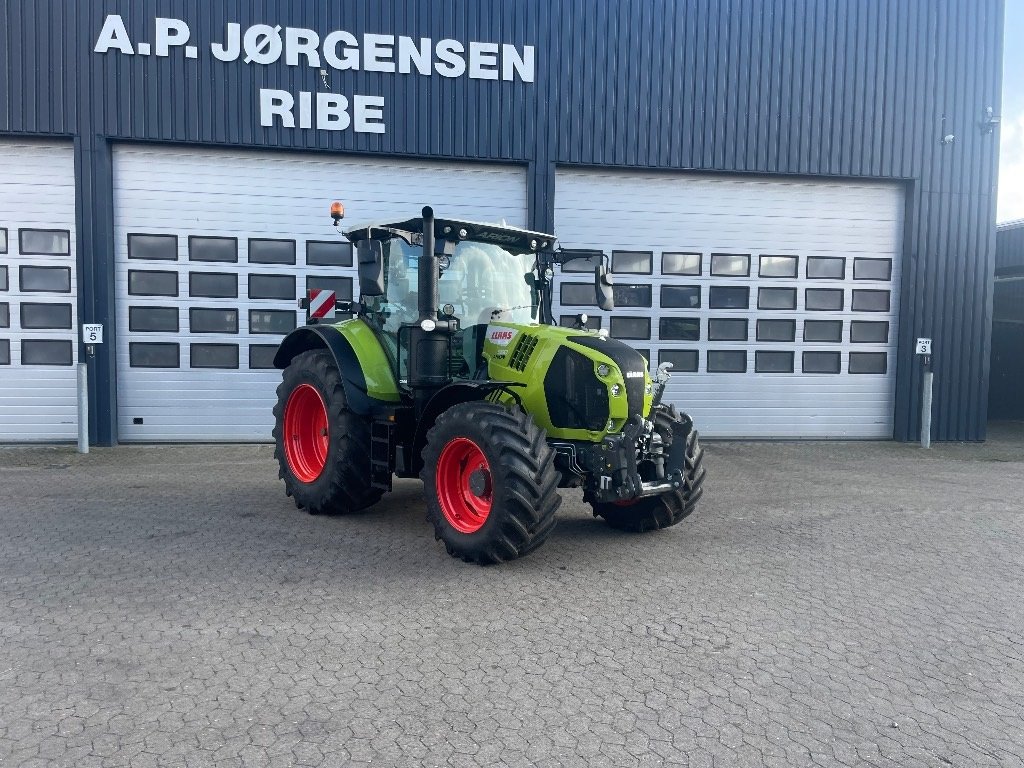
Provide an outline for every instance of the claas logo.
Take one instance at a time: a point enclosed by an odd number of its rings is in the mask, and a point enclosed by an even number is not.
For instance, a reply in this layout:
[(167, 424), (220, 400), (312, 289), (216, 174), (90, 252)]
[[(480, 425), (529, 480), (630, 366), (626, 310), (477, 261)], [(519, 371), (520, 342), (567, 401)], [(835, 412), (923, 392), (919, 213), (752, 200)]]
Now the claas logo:
[(491, 340), (495, 341), (502, 340), (510, 340), (513, 336), (513, 331), (509, 330), (496, 330), (491, 332)]

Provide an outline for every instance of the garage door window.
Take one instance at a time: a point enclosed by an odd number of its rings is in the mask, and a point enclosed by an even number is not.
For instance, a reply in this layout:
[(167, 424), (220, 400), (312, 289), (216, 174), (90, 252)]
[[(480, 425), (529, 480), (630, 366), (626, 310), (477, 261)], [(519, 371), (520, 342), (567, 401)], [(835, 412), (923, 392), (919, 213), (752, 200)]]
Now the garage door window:
[(844, 301), (842, 289), (806, 289), (805, 298), (805, 306), (807, 310), (814, 311), (840, 311), (843, 309)]
[(620, 274), (653, 274), (653, 253), (649, 252), (621, 251), (612, 251), (612, 272)]
[(237, 274), (231, 273), (190, 272), (189, 277), (189, 294), (193, 297), (218, 298), (237, 298), (238, 294)]
[(661, 318), (659, 326), (659, 335), (662, 340), (681, 340), (692, 341), (700, 339), (700, 322), (698, 318)]
[(883, 352), (851, 352), (849, 355), (849, 364), (848, 369), (850, 374), (885, 374), (887, 371), (887, 355)]
[(888, 312), (890, 308), (890, 296), (889, 291), (883, 290), (852, 290), (852, 308), (854, 311), (877, 312)]
[[(584, 328), (595, 330), (601, 329), (601, 316), (587, 314), (587, 318), (584, 324)], [(561, 315), (559, 324), (563, 327), (574, 328), (577, 324), (577, 315)]]
[(129, 310), (129, 330), (133, 332), (179, 332), (179, 313), (177, 307), (145, 307), (131, 306)]
[(749, 286), (711, 286), (709, 290), (709, 306), (713, 309), (747, 309), (749, 305)]
[(0, 254), (6, 254), (8, 251), (8, 237), (6, 228), (0, 228)]
[(755, 372), (762, 373), (792, 373), (794, 369), (794, 353), (791, 351), (759, 351), (755, 352)]
[(651, 322), (650, 318), (642, 317), (629, 317), (613, 316), (610, 321), (610, 333), (612, 337), (620, 339), (649, 339), (651, 336)]
[(803, 373), (837, 374), (840, 373), (840, 352), (813, 352), (805, 351), (803, 354)]
[(0, 365), (10, 365), (10, 340), (6, 339), (0, 339)]
[(160, 271), (128, 270), (128, 291), (129, 295), (146, 296), (167, 296), (174, 297), (178, 296), (178, 276), (176, 272), (170, 271)]
[(668, 362), (673, 364), (672, 373), (686, 372), (698, 372), (699, 354), (698, 350), (661, 350), (659, 353), (659, 364)]
[(238, 333), (238, 312), (234, 309), (202, 308), (190, 308), (189, 313), (191, 333), (228, 333), (233, 334)]
[(250, 299), (272, 299), (291, 300), (295, 299), (295, 278), (290, 275), (253, 274), (249, 275), (248, 294)]
[(139, 234), (129, 234), (127, 239), (128, 245), (128, 259), (135, 259), (176, 261), (178, 257), (177, 242), (177, 236), (173, 235)]
[(275, 344), (254, 344), (249, 346), (249, 369), (270, 369), (274, 368), (273, 361), (279, 346)]
[(129, 347), (129, 363), (131, 367), (154, 368), (179, 368), (179, 347), (178, 343), (154, 342), (130, 342)]
[(806, 275), (808, 279), (843, 279), (845, 275), (845, 259), (832, 257), (809, 257), (807, 260)]
[(700, 275), (702, 270), (702, 254), (698, 253), (672, 252), (666, 252), (662, 254), (662, 274), (687, 275)]
[(758, 309), (767, 309), (795, 310), (797, 301), (796, 288), (769, 288), (761, 287), (758, 291)]
[(238, 263), (238, 245), (237, 238), (201, 236), (190, 236), (188, 240), (189, 246), (189, 260), (196, 262), (213, 262)]
[(561, 271), (564, 273), (593, 273), (595, 269), (603, 263), (603, 253), (598, 251), (572, 250), (570, 258), (568, 253), (564, 255), (568, 260), (561, 264)]
[(785, 256), (763, 255), (760, 258), (759, 269), (759, 277), (797, 278), (798, 258), (795, 256)]
[(0, 266), (0, 291), (9, 291), (8, 266)]
[(742, 373), (746, 372), (747, 366), (747, 352), (740, 350), (708, 350), (707, 368), (708, 372), (731, 373)]
[(72, 309), (70, 304), (54, 303), (21, 303), (20, 314), (21, 329), (72, 329)]
[(232, 344), (216, 344), (196, 343), (190, 345), (190, 368), (211, 368), (238, 369), (239, 355), (238, 345)]
[(287, 334), (296, 327), (296, 313), (292, 311), (278, 310), (249, 310), (249, 331), (254, 334)]
[(791, 342), (795, 340), (795, 332), (796, 320), (759, 319), (757, 322), (756, 336), (758, 341)]
[(594, 285), (585, 283), (563, 283), (560, 287), (560, 303), (565, 306), (596, 306), (596, 298)]
[(72, 345), (70, 341), (64, 340), (27, 340), (22, 340), (22, 365), (72, 366)]
[(350, 267), (353, 265), (351, 243), (326, 241), (307, 241), (306, 246), (306, 265)]
[(688, 285), (684, 286), (661, 286), (660, 306), (664, 308), (699, 308), (701, 305), (701, 290), (700, 286), (694, 285)]
[(5, 328), (10, 328), (9, 303), (3, 302), (5, 303), (0, 303), (0, 327)]
[(855, 280), (873, 280), (888, 281), (891, 279), (892, 263), (891, 259), (854, 258), (854, 274), (853, 276)]
[(750, 270), (750, 256), (745, 254), (725, 254), (718, 253), (712, 254), (711, 261), (711, 274), (715, 276), (744, 277), (749, 276)]
[(804, 332), (803, 339), (807, 342), (824, 342), (837, 343), (842, 340), (842, 321), (838, 320), (807, 320), (804, 324)]
[(19, 248), (22, 255), (70, 255), (70, 232), (66, 230), (19, 229)]
[(714, 341), (746, 341), (748, 338), (748, 321), (745, 319), (725, 319), (711, 318), (708, 322), (708, 339)]
[(20, 287), (23, 292), (50, 292), (71, 293), (71, 273), (69, 267), (49, 267), (21, 266), (20, 271)]
[(267, 264), (277, 264), (294, 265), (296, 261), (296, 245), (294, 240), (254, 238), (248, 240), (248, 263)]
[(306, 296), (311, 289), (317, 289), (334, 291), (337, 299), (347, 301), (353, 298), (353, 282), (352, 278), (346, 277), (335, 277), (311, 275), (306, 277)]
[(617, 284), (613, 286), (613, 294), (616, 307), (652, 307), (652, 286), (648, 284)]
[(852, 321), (850, 331), (851, 342), (856, 343), (888, 343), (889, 322), (885, 321)]

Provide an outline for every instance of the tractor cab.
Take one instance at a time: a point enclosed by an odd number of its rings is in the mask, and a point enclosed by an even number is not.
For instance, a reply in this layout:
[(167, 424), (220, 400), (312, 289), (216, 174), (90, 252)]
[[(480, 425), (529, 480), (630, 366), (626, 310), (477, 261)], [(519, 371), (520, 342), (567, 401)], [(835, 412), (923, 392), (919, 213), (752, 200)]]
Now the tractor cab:
[[(553, 238), (540, 233), (459, 220), (435, 219), (435, 257), (427, 270), (437, 270), (436, 302), (421, 313), (420, 298), (421, 266), (424, 262), (422, 243), (422, 219), (408, 221), (355, 228), (347, 233), (360, 255), (361, 273), (368, 273), (368, 279), (360, 281), (366, 320), (380, 332), (394, 358), (396, 379), (404, 386), (409, 386), (408, 347), (411, 329), (433, 320), (436, 333), (439, 321), (451, 335), (447, 368), (451, 378), (475, 378), (487, 375), (482, 356), (487, 327), (496, 321), (528, 326), (539, 321), (541, 298), (539, 268), (544, 259), (540, 250), (551, 245)], [(433, 301), (433, 291), (428, 287), (426, 297)]]

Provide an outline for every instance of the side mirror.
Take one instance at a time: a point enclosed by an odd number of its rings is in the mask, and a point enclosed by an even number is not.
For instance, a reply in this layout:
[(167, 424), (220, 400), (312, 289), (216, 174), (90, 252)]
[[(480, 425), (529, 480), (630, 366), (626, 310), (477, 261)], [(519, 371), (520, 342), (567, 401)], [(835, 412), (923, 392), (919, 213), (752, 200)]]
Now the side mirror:
[(358, 263), (359, 291), (361, 296), (371, 297), (384, 295), (383, 252), (383, 246), (379, 240), (365, 239), (358, 242), (356, 247)]
[(595, 284), (597, 304), (602, 311), (610, 311), (615, 308), (614, 301), (613, 287), (614, 283), (612, 274), (607, 269), (606, 265), (602, 264), (595, 268)]

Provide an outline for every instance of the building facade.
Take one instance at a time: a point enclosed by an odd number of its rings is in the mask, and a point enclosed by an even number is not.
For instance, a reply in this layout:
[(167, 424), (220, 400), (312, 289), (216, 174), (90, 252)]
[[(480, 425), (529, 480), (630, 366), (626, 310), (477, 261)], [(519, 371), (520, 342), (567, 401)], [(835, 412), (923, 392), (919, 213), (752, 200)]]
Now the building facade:
[[(74, 362), (88, 361), (91, 441), (268, 439), (278, 372), (269, 367), (274, 345), (303, 318), (295, 303), (312, 286), (352, 293), (352, 255), (325, 215), (330, 199), (344, 199), (352, 221), (406, 217), (430, 203), (440, 214), (553, 230), (563, 246), (607, 252), (617, 279), (617, 310), (595, 322), (676, 371), (668, 392), (713, 437), (917, 438), (921, 365), (913, 341), (932, 337), (936, 377), (934, 439), (983, 440), (988, 392), (1002, 22), (1002, 0), (492, 0), (384, 0), (372, 3), (9, 0), (0, 9), (0, 440), (68, 440), (76, 431)], [(555, 314), (569, 319), (594, 301), (585, 275), (559, 274)], [(82, 323), (104, 325), (104, 343), (86, 347), (78, 331)]]

